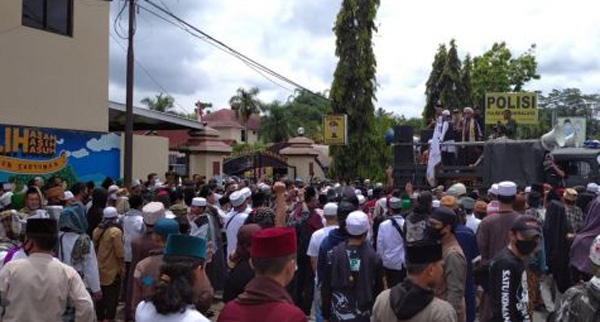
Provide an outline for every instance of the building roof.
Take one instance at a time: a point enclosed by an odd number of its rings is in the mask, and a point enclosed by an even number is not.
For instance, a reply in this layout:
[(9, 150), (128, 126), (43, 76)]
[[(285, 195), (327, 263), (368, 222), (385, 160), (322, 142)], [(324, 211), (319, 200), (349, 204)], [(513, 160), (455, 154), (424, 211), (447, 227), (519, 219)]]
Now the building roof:
[[(205, 126), (197, 121), (183, 118), (173, 114), (160, 112), (134, 106), (133, 109), (134, 120), (133, 129), (136, 131), (159, 130), (202, 130)], [(125, 130), (125, 113), (126, 109), (125, 105), (117, 102), (109, 101), (109, 130), (112, 131), (120, 132)]]
[[(207, 122), (207, 125), (213, 128), (219, 129), (220, 128), (229, 128), (244, 129), (244, 124), (236, 116), (235, 111), (226, 108), (206, 114), (204, 115), (202, 120)], [(259, 114), (252, 114), (248, 121), (248, 126), (249, 130), (254, 131), (258, 131), (260, 127), (260, 118)]]

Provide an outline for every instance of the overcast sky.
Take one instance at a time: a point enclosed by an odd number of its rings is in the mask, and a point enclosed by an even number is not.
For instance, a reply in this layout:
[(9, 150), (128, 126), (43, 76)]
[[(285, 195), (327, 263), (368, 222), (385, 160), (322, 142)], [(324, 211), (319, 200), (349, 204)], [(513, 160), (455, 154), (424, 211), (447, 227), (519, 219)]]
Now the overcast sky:
[[(527, 90), (540, 90), (546, 93), (554, 88), (578, 87), (586, 93), (600, 93), (600, 20), (597, 15), (600, 5), (595, 1), (475, 1), (381, 0), (377, 18), (379, 32), (374, 36), (378, 84), (376, 107), (408, 116), (420, 116), (425, 99), (425, 85), (438, 44), (455, 37), (461, 59), (468, 53), (475, 57), (491, 47), (494, 42), (505, 41), (514, 54), (519, 55), (533, 43), (537, 44), (536, 55), (541, 79), (525, 85)], [(172, 12), (216, 38), (283, 75), (314, 91), (324, 91), (330, 87), (337, 61), (335, 54), (335, 39), (332, 29), (341, 0), (162, 0)], [(293, 93), (274, 84), (235, 58), (220, 51), (180, 29), (141, 10), (138, 19), (135, 47), (136, 61), (135, 104), (140, 105), (141, 98), (166, 91), (176, 98), (177, 110), (192, 111), (197, 100), (212, 102), (215, 109), (227, 107), (229, 99), (239, 87), (258, 87), (261, 91), (260, 98), (268, 102), (275, 99), (285, 100)], [(126, 40), (119, 38), (112, 24), (124, 0), (114, 0), (111, 5), (110, 74), (110, 100), (125, 102), (125, 52), (119, 44), (126, 46)], [(125, 35), (128, 20), (124, 19), (116, 26), (120, 34)], [(138, 0), (143, 6), (158, 11), (142, 0)], [(280, 83), (284, 88), (293, 89), (290, 84)]]

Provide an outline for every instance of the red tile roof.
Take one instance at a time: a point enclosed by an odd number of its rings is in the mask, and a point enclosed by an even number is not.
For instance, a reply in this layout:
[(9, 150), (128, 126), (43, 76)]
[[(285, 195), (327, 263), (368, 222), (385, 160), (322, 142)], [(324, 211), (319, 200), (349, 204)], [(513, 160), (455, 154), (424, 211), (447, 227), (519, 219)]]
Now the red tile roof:
[[(234, 111), (230, 109), (223, 109), (216, 111), (212, 112), (203, 116), (203, 121), (206, 121), (208, 126), (218, 129), (219, 128), (232, 128), (243, 129), (244, 125), (236, 116)], [(255, 131), (259, 130), (260, 126), (260, 118), (259, 114), (254, 114), (249, 118), (248, 125), (249, 130)]]

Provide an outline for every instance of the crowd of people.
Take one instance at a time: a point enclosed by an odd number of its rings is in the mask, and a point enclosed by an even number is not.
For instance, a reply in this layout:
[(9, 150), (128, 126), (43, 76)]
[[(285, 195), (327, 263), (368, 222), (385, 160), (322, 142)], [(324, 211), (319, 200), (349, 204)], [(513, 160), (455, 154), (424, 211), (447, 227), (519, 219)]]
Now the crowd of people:
[[(221, 321), (476, 321), (532, 321), (535, 310), (547, 314), (549, 321), (597, 321), (600, 301), (600, 189), (594, 182), (585, 187), (558, 188), (546, 183), (520, 187), (511, 181), (498, 182), (485, 191), (467, 189), (461, 182), (428, 190), (369, 182), (337, 183), (281, 179), (277, 181), (232, 178), (207, 180), (197, 174), (190, 180), (182, 180), (169, 171), (163, 184), (152, 173), (146, 182), (134, 181), (128, 188), (108, 178), (101, 186), (77, 182), (69, 185), (58, 178), (35, 178), (22, 188), (4, 184), (0, 202), (0, 321), (115, 321), (119, 304), (123, 304), (125, 321), (207, 321), (211, 317)], [(219, 313), (212, 310), (215, 299), (225, 302)]]

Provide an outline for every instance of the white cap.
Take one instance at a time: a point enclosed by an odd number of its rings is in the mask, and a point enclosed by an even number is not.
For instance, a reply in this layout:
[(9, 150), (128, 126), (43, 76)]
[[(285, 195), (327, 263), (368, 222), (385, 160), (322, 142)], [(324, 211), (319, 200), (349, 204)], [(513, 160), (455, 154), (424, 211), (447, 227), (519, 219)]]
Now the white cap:
[(137, 179), (135, 180), (133, 180), (131, 184), (131, 188), (133, 188), (137, 187), (141, 185), (141, 181)]
[(599, 234), (593, 241), (590, 248), (590, 253), (589, 257), (592, 263), (597, 266), (600, 266), (600, 236)]
[(350, 213), (346, 219), (346, 230), (350, 235), (355, 236), (359, 236), (365, 234), (369, 229), (369, 221), (367, 216), (364, 212), (360, 211), (355, 211)]
[(366, 199), (363, 195), (359, 195), (357, 196), (359, 203), (359, 205), (363, 205), (366, 201)]
[(467, 194), (467, 189), (465, 185), (461, 183), (456, 183), (449, 187), (449, 188), (447, 191), (448, 194), (452, 196), (456, 197)]
[(332, 202), (325, 204), (325, 205), (323, 209), (323, 215), (326, 216), (337, 216), (337, 211), (338, 207), (336, 203), (333, 203)]
[(367, 191), (367, 195), (368, 197), (372, 197), (373, 195), (373, 189), (368, 189)]
[(63, 199), (66, 201), (73, 199), (74, 197), (73, 193), (70, 191), (65, 191), (64, 194)]
[(270, 190), (271, 188), (270, 186), (264, 183), (260, 183), (258, 186), (258, 189), (261, 191), (265, 192)]
[(119, 189), (120, 188), (116, 185), (111, 185), (110, 187), (109, 185), (108, 192), (109, 194), (116, 193)]
[(498, 184), (492, 184), (491, 188), (488, 190), (488, 194), (492, 194), (496, 195), (498, 194), (498, 190), (499, 186)]
[(247, 187), (244, 188), (240, 190), (244, 197), (246, 199), (250, 198), (252, 195), (252, 194), (251, 190)]
[(230, 202), (233, 207), (237, 207), (243, 204), (246, 199), (247, 199), (241, 189), (232, 193), (229, 198), (230, 200)]
[(103, 211), (103, 218), (105, 219), (116, 218), (118, 217), (118, 213), (116, 208), (114, 207), (106, 207)]
[(596, 193), (598, 192), (599, 186), (595, 183), (591, 182), (593, 183), (588, 183), (586, 190), (587, 192)]
[(355, 195), (357, 196), (362, 195), (362, 191), (359, 189), (355, 189)]
[(440, 206), (440, 200), (436, 200), (438, 199), (432, 201), (432, 208), (439, 208)]
[(498, 196), (504, 196), (508, 197), (515, 196), (517, 193), (517, 186), (514, 182), (508, 181), (503, 181), (505, 182), (500, 182), (498, 185)]
[(4, 207), (11, 205), (12, 201), (13, 192), (12, 192), (8, 191), (10, 192), (5, 192), (0, 198), (0, 204), (3, 208)]
[(157, 222), (159, 218), (165, 218), (165, 210), (164, 205), (160, 202), (151, 202), (147, 204), (142, 208), (143, 216), (143, 220), (146, 225), (152, 226)]
[(446, 116), (450, 116), (451, 114), (449, 110), (443, 110), (442, 115)]
[(387, 209), (387, 200), (384, 196), (384, 198), (380, 198), (377, 202), (377, 206), (378, 204), (381, 208), (386, 209)]
[(191, 206), (202, 207), (203, 207), (207, 206), (207, 202), (205, 198), (200, 197), (196, 197), (192, 199), (192, 201)]
[(531, 193), (531, 186), (527, 186), (527, 188), (526, 186), (524, 192), (527, 193)]

